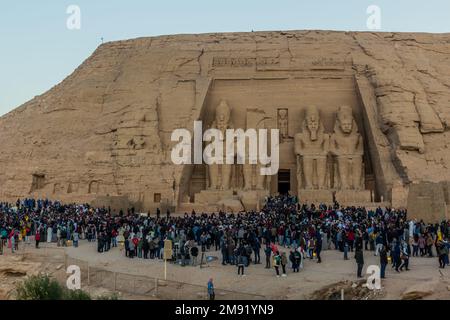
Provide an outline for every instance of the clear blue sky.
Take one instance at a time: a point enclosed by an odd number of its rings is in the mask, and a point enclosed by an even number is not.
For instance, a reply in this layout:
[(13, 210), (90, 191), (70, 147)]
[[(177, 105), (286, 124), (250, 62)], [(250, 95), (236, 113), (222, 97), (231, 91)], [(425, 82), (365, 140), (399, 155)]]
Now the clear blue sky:
[[(6, 113), (37, 95), (42, 94), (67, 76), (100, 45), (101, 37), (108, 41), (166, 34), (264, 30), (292, 30), (313, 29), (367, 31), (366, 21), (368, 17), (366, 10), (369, 5), (378, 5), (381, 10), (381, 31), (450, 32), (450, 1), (446, 0), (340, 0), (316, 0), (312, 1), (294, 0), (163, 0), (156, 1), (149, 0), (16, 0), (0, 2), (0, 115)], [(68, 30), (65, 22), (69, 16), (66, 12), (68, 5), (78, 5), (81, 10), (81, 30)]]

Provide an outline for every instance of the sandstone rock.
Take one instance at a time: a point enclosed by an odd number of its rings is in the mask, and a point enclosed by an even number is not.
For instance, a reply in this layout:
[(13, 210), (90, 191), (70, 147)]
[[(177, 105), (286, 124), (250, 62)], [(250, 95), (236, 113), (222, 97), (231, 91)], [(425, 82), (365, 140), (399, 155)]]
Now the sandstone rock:
[[(231, 110), (231, 122), (235, 128), (247, 128), (253, 114), (263, 115), (264, 127), (281, 129), (282, 136), (280, 151), (280, 168), (288, 179), (286, 187), (295, 195), (298, 189), (294, 136), (301, 132), (305, 108), (315, 104), (320, 112), (325, 134), (333, 134), (338, 108), (345, 105), (351, 106), (357, 127), (364, 142), (364, 191), (372, 192), (374, 201), (393, 201), (396, 205), (407, 206), (409, 185), (425, 182), (437, 183), (450, 181), (450, 76), (450, 34), (438, 34), (308, 31), (289, 31), (167, 36), (112, 42), (101, 45), (76, 71), (58, 85), (0, 118), (0, 196), (2, 200), (14, 201), (19, 197), (44, 197), (70, 202), (87, 202), (119, 208), (132, 205), (138, 210), (180, 210), (182, 202), (185, 208), (195, 208), (194, 196), (207, 188), (210, 177), (206, 165), (173, 165), (171, 158), (171, 134), (174, 129), (185, 128), (192, 130), (194, 120), (202, 120), (206, 128), (214, 122), (215, 108), (225, 99)], [(242, 165), (231, 170), (231, 189), (237, 194), (245, 183)], [(272, 195), (278, 191), (282, 176), (274, 175), (265, 184)], [(430, 199), (439, 207), (449, 207), (449, 196)], [(426, 219), (427, 212), (422, 212), (420, 216)], [(368, 199), (368, 193), (364, 193), (364, 202)]]
[(8, 262), (2, 262), (2, 264), (0, 264), (0, 275), (2, 276), (13, 277), (22, 277), (28, 275), (34, 275), (38, 273), (37, 268), (40, 264), (32, 263), (25, 263), (23, 262), (19, 264)]
[(16, 256), (10, 256), (6, 257), (2, 257), (2, 259), (0, 262), (0, 300), (4, 300), (9, 299), (17, 284), (22, 281), (25, 277), (33, 275), (37, 275), (41, 266), (41, 263), (29, 262), (23, 262), (17, 263), (18, 260), (21, 260)]
[(5, 288), (0, 288), (0, 300), (7, 300), (9, 296), (9, 290)]
[(422, 299), (433, 294), (434, 293), (436, 288), (439, 284), (439, 281), (427, 281), (429, 282), (419, 283), (405, 290), (402, 295), (401, 299), (404, 300), (417, 300)]
[(225, 212), (232, 212), (236, 213), (244, 210), (244, 208), (241, 202), (241, 201), (234, 199), (226, 199), (228, 200), (223, 200), (218, 202), (217, 204), (220, 210), (224, 211)]
[(408, 217), (412, 218), (421, 219), (423, 216), (423, 212), (428, 212), (427, 221), (434, 222), (440, 222), (447, 219), (447, 203), (450, 203), (445, 197), (443, 184), (440, 183), (424, 182), (410, 184), (407, 203)]
[(162, 286), (164, 287), (168, 286), (168, 282), (164, 280), (158, 279), (157, 282), (158, 286)]

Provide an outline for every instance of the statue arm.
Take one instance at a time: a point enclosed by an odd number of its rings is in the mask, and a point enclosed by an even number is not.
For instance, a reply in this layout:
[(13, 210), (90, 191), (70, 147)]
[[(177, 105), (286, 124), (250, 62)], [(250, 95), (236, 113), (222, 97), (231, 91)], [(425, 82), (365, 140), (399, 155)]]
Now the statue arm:
[(324, 134), (323, 149), (324, 151), (328, 153), (330, 149), (330, 135), (328, 134)]
[(296, 167), (297, 183), (297, 187), (298, 189), (302, 188), (302, 166), (301, 157), (298, 153), (296, 156)]
[(329, 143), (329, 149), (331, 154), (336, 155), (337, 153), (336, 141), (334, 135), (331, 135)]
[(296, 155), (300, 155), (302, 149), (302, 145), (301, 136), (297, 134), (294, 138), (294, 151)]
[(356, 150), (358, 154), (359, 154), (363, 155), (364, 153), (364, 149), (362, 136), (360, 135), (359, 134), (358, 141), (357, 150)]

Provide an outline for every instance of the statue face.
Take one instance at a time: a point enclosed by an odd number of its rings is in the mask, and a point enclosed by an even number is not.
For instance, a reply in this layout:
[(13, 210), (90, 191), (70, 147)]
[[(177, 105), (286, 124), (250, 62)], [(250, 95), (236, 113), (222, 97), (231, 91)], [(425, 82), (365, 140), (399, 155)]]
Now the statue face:
[(348, 134), (352, 132), (353, 120), (353, 119), (349, 117), (346, 117), (340, 120), (340, 127), (342, 131), (346, 134)]
[(228, 123), (230, 116), (230, 111), (228, 105), (227, 106), (226, 102), (222, 101), (219, 105), (216, 110), (216, 122), (224, 124), (224, 123)]
[(218, 112), (217, 115), (217, 121), (222, 122), (224, 122), (225, 121), (227, 117), (225, 113), (223, 112)]
[(349, 134), (352, 132), (353, 128), (353, 116), (351, 107), (347, 106), (341, 106), (338, 110), (337, 121), (341, 130), (344, 134)]
[(319, 121), (318, 117), (314, 114), (310, 115), (309, 115), (307, 119), (307, 125), (308, 129), (312, 132), (317, 132), (319, 125)]
[(320, 125), (320, 115), (318, 109), (314, 106), (310, 106), (306, 111), (305, 118), (305, 122), (306, 126), (310, 133), (310, 137), (311, 141), (316, 141), (318, 138), (318, 133)]

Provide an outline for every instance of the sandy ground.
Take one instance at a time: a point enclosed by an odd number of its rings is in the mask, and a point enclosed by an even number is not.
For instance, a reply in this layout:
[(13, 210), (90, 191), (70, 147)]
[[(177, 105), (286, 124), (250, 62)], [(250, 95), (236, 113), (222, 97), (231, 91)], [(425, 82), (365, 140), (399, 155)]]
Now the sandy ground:
[[(338, 282), (345, 281), (350, 285), (357, 282), (356, 273), (356, 264), (353, 258), (353, 253), (349, 253), (350, 260), (344, 261), (342, 253), (335, 250), (327, 250), (322, 253), (322, 263), (318, 264), (315, 260), (305, 260), (304, 267), (299, 273), (293, 273), (289, 267), (287, 277), (276, 277), (274, 269), (264, 269), (265, 264), (252, 265), (245, 269), (246, 277), (237, 276), (237, 268), (229, 265), (225, 266), (221, 265), (221, 256), (219, 251), (210, 251), (206, 254), (220, 258), (203, 267), (183, 266), (167, 263), (167, 279), (197, 285), (201, 288), (205, 287), (209, 278), (213, 278), (216, 289), (221, 289), (258, 295), (271, 299), (310, 299), (312, 294), (327, 286), (338, 287)], [(55, 244), (43, 244), (41, 249), (36, 250), (31, 245), (12, 255), (9, 251), (4, 256), (0, 256), (0, 277), (17, 282), (18, 275), (11, 277), (11, 273), (2, 272), (2, 266), (11, 265), (11, 258), (18, 265), (29, 263), (36, 263), (30, 269), (47, 272), (64, 281), (64, 251), (71, 262), (71, 258), (80, 259), (93, 268), (100, 268), (115, 272), (146, 276), (154, 278), (164, 279), (164, 262), (159, 260), (129, 259), (117, 248), (101, 254), (96, 252), (96, 243), (89, 243), (85, 241), (80, 241), (80, 247), (57, 248)], [(450, 299), (450, 267), (442, 270), (438, 268), (437, 258), (419, 258), (410, 258), (410, 271), (398, 273), (388, 265), (386, 279), (382, 281), (382, 289), (370, 299), (400, 299), (407, 291), (425, 299)], [(368, 251), (363, 254), (365, 259), (364, 273), (369, 265), (378, 264), (379, 258), (374, 256), (373, 252)], [(122, 298), (152, 298), (127, 295)], [(179, 292), (172, 298), (182, 298)], [(262, 263), (265, 258), (262, 252)]]
[[(306, 260), (303, 269), (298, 273), (294, 273), (288, 267), (288, 276), (276, 278), (274, 269), (265, 269), (265, 264), (251, 265), (245, 269), (246, 277), (237, 276), (237, 268), (229, 265), (225, 266), (221, 265), (221, 255), (219, 251), (210, 251), (206, 254), (220, 258), (212, 262), (206, 267), (183, 266), (167, 263), (167, 279), (172, 280), (206, 286), (208, 279), (212, 277), (216, 288), (261, 295), (271, 299), (307, 299), (315, 291), (325, 286), (347, 280), (352, 282), (357, 281), (356, 274), (356, 264), (352, 253), (348, 253), (350, 260), (344, 261), (342, 253), (335, 250), (325, 250), (322, 255), (322, 263), (318, 264), (315, 260)], [(403, 292), (415, 286), (421, 289), (422, 283), (428, 291), (433, 290), (434, 294), (427, 297), (429, 299), (450, 299), (450, 292), (447, 287), (450, 283), (450, 268), (438, 269), (438, 258), (410, 258), (410, 271), (398, 273), (388, 266), (386, 277), (382, 282), (383, 299), (399, 299)], [(68, 255), (75, 258), (88, 261), (91, 266), (97, 266), (113, 271), (164, 278), (164, 263), (159, 260), (129, 259), (116, 247), (106, 253), (100, 254), (96, 252), (95, 244), (83, 243), (77, 248), (67, 248)], [(378, 264), (379, 258), (374, 256), (372, 252), (368, 251), (364, 253), (365, 263), (363, 273), (370, 264)], [(265, 257), (262, 251), (262, 262), (265, 262)]]

